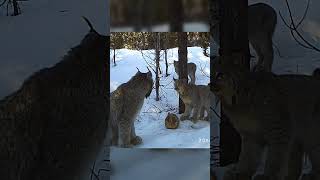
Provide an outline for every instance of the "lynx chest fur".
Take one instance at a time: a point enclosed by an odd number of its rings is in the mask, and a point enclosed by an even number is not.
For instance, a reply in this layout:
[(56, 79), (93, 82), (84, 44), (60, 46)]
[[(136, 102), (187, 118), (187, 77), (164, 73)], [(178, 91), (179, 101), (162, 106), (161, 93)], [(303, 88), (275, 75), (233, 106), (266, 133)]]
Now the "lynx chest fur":
[(119, 86), (115, 91), (111, 93), (110, 98), (110, 124), (109, 124), (111, 136), (110, 142), (112, 146), (113, 145), (124, 147), (131, 147), (142, 143), (142, 139), (135, 134), (134, 122), (142, 107), (144, 102), (144, 98), (149, 97), (152, 91), (153, 83), (152, 75), (150, 71), (146, 73), (141, 73), (139, 70), (129, 81)]

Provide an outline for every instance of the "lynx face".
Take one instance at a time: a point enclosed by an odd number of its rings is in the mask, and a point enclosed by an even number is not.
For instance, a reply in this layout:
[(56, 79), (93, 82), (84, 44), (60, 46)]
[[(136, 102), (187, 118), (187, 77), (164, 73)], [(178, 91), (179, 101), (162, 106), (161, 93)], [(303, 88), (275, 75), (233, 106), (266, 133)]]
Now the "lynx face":
[(138, 71), (133, 78), (136, 83), (141, 83), (145, 84), (143, 86), (143, 90), (147, 92), (146, 93), (145, 98), (148, 98), (150, 95), (152, 91), (154, 82), (153, 81), (152, 75), (151, 71), (147, 72), (148, 73), (143, 73), (139, 71)]
[(186, 93), (187, 89), (187, 84), (188, 84), (186, 79), (174, 79), (174, 89), (182, 95)]
[(217, 96), (222, 97), (230, 97), (236, 94), (236, 83), (234, 79), (230, 74), (226, 73), (218, 73), (216, 76), (215, 80), (213, 84), (213, 91)]

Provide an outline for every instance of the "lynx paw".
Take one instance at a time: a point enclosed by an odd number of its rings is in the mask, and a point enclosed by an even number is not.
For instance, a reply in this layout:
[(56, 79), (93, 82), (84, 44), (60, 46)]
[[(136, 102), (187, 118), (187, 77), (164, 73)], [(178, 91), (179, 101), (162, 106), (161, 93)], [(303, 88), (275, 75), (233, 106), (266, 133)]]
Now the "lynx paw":
[(253, 67), (252, 71), (255, 72), (261, 72), (265, 71), (264, 67), (261, 65), (257, 65)]
[(182, 121), (183, 121), (187, 119), (188, 119), (188, 117), (183, 115), (180, 117), (181, 122)]
[(315, 179), (312, 174), (303, 174), (301, 178), (301, 180), (311, 180)]
[(252, 179), (257, 180), (268, 180), (268, 179), (265, 175), (261, 174), (258, 174)]
[(194, 124), (197, 123), (198, 119), (196, 117), (192, 117), (191, 119)]
[(224, 180), (237, 180), (237, 176), (234, 172), (228, 171), (224, 174), (223, 179)]
[(137, 136), (131, 140), (131, 143), (134, 145), (138, 145), (142, 143), (142, 138), (138, 136)]
[(120, 147), (123, 148), (132, 148), (134, 146), (131, 144), (121, 144)]

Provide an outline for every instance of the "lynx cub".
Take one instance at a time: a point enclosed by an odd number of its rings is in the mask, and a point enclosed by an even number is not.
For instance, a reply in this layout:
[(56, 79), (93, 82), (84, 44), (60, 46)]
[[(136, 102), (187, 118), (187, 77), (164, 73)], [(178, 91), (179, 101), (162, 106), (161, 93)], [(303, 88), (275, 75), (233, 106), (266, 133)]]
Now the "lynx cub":
[[(191, 80), (190, 82), (191, 84), (195, 84), (195, 80), (196, 80), (195, 76), (196, 68), (196, 64), (192, 63), (188, 63), (187, 65), (188, 75), (189, 76)], [(174, 61), (174, 65), (175, 71), (179, 76), (179, 61)]]

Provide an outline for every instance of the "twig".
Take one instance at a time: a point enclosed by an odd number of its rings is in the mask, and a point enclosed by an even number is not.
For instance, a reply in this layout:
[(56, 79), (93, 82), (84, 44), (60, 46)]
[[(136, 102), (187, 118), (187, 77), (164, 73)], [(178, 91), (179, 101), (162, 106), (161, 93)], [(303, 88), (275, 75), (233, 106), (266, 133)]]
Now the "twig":
[[(285, 21), (282, 15), (279, 10), (279, 12), (280, 16), (285, 25), (290, 29), (290, 32), (292, 36), (299, 45), (305, 48), (314, 50), (320, 52), (320, 49), (316, 47), (306, 40), (298, 30), (297, 28), (299, 27), (305, 18), (309, 7), (310, 0), (308, 0), (307, 6), (303, 16), (301, 20), (299, 21), (298, 25), (295, 24), (293, 20), (292, 14), (288, 0), (285, 0), (291, 22), (290, 25)], [(298, 36), (305, 44), (303, 44), (299, 41), (298, 40), (295, 36), (293, 32), (295, 32)]]

